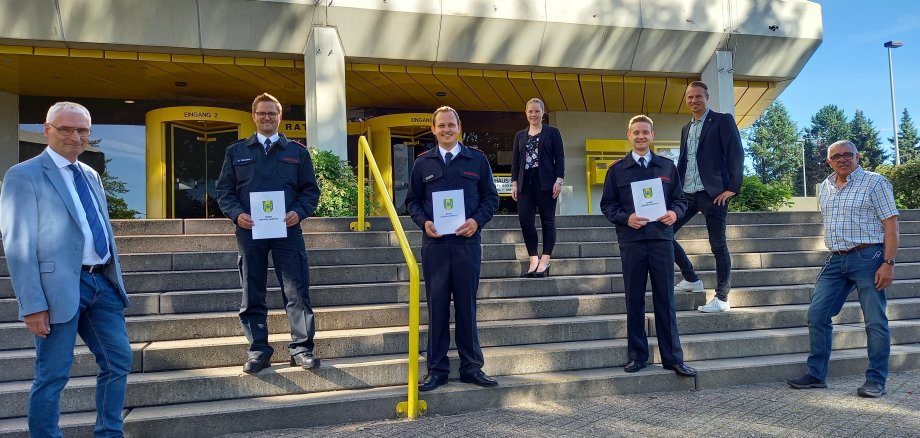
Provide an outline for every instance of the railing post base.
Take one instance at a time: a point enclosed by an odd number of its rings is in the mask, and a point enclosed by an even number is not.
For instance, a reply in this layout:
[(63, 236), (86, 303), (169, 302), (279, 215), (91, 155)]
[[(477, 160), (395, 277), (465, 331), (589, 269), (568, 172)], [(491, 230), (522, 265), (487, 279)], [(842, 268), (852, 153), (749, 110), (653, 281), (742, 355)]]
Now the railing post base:
[(408, 401), (399, 402), (396, 407), (397, 415), (403, 418), (413, 420), (426, 413), (428, 409), (427, 403), (423, 400), (417, 400), (415, 412), (410, 412), (409, 403)]
[(350, 229), (353, 231), (366, 231), (371, 229), (371, 224), (368, 222), (364, 222), (362, 227), (361, 221), (350, 222)]

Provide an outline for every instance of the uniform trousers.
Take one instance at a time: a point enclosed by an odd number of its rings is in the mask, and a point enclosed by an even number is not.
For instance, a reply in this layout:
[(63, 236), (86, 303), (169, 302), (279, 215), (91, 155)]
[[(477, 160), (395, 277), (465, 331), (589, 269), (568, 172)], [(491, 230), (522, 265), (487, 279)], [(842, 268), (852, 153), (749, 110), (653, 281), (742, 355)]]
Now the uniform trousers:
[(677, 327), (674, 295), (673, 291), (674, 283), (673, 246), (671, 240), (661, 240), (625, 242), (619, 244), (624, 277), (627, 314), (627, 333), (629, 359), (644, 363), (648, 362), (650, 356), (645, 326), (645, 295), (647, 280), (651, 279), (655, 327), (663, 366), (670, 366), (683, 363), (683, 356)]
[(268, 340), (269, 332), (267, 324), (268, 307), (266, 302), (268, 271), (268, 255), (271, 253), (277, 278), (282, 290), (282, 296), (291, 331), (291, 341), (289, 345), (289, 354), (313, 353), (315, 327), (314, 316), (309, 297), (309, 263), (300, 226), (287, 228), (288, 234), (286, 238), (263, 239), (253, 240), (251, 231), (237, 227), (236, 235), (239, 251), (239, 269), (243, 291), (241, 306), (239, 315), (243, 331), (250, 344), (248, 357), (252, 359), (268, 360), (274, 351)]
[(447, 378), (450, 372), (449, 360), (447, 355), (450, 345), (450, 305), (453, 298), (455, 317), (455, 341), (460, 358), (460, 375), (471, 376), (480, 371), (484, 363), (478, 335), (476, 312), (476, 303), (481, 264), (481, 245), (477, 242), (474, 244), (424, 243), (422, 247), (422, 266), (425, 283), (428, 308), (427, 361), (429, 374), (439, 378)]

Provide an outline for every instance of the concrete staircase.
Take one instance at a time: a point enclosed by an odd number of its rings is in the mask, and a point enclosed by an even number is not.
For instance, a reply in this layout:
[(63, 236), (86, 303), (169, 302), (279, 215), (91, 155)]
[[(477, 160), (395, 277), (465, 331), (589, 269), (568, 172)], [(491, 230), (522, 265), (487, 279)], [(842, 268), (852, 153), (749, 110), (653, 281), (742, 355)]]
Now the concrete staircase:
[[(268, 296), (273, 309), (269, 322), (276, 351), (274, 367), (253, 376), (241, 372), (246, 346), (236, 314), (241, 297), (232, 225), (225, 220), (118, 221), (115, 226), (132, 307), (128, 309), (128, 329), (134, 352), (134, 373), (130, 376), (124, 427), (132, 437), (212, 436), (243, 431), (331, 424), (395, 417), (395, 405), (406, 398), (408, 273), (387, 220), (373, 217), (371, 232), (347, 232), (350, 219), (310, 219), (303, 224), (311, 265), (311, 295), (317, 315), (316, 353), (324, 359), (321, 369), (308, 371), (287, 366), (288, 329), (277, 287)], [(696, 379), (680, 378), (658, 366), (626, 375), (625, 306), (619, 253), (613, 228), (600, 216), (565, 216), (557, 218), (559, 242), (554, 253), (553, 276), (547, 279), (519, 279), (526, 257), (515, 216), (496, 217), (483, 232), (483, 264), (479, 300), (480, 337), (486, 359), (486, 372), (500, 380), (499, 388), (484, 389), (454, 381), (433, 393), (422, 393), (431, 413), (446, 414), (521, 403), (531, 400), (708, 388), (782, 379), (802, 374), (808, 349), (806, 314), (813, 283), (826, 256), (819, 213), (739, 213), (730, 215), (728, 231), (733, 258), (731, 313), (702, 315), (694, 310), (713, 293), (677, 293), (678, 322), (686, 360), (700, 371)], [(4, 257), (0, 259), (0, 433), (0, 437), (28, 436), (25, 417), (34, 363), (33, 339), (19, 321)], [(920, 211), (902, 211), (896, 283), (888, 291), (892, 338), (891, 370), (920, 368)], [(92, 434), (95, 361), (86, 348), (78, 345), (70, 383), (64, 391), (62, 406), (65, 434), (81, 436)], [(862, 373), (866, 365), (865, 338), (859, 306), (853, 294), (836, 321), (831, 376)], [(699, 217), (679, 234), (707, 286), (715, 284), (714, 262)], [(409, 220), (402, 222), (417, 252), (421, 234)], [(653, 315), (647, 314), (650, 343), (655, 344)], [(419, 356), (420, 373), (424, 375), (424, 359)], [(422, 321), (428, 321), (423, 302)]]

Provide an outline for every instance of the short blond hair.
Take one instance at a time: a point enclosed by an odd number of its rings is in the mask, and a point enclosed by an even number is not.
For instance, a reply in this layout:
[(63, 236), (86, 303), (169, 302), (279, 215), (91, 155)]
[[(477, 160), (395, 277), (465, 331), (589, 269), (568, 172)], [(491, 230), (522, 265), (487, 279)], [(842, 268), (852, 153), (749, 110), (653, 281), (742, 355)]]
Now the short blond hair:
[(432, 126), (435, 126), (435, 120), (438, 114), (442, 112), (453, 112), (459, 126), (460, 122), (460, 118), (456, 110), (449, 106), (441, 106), (435, 110), (432, 116)]
[(546, 112), (546, 108), (545, 104), (541, 99), (537, 98), (530, 98), (525, 105), (525, 112), (527, 107), (528, 106), (533, 103), (534, 104), (538, 104), (543, 112), (545, 113)]
[(631, 129), (632, 125), (637, 122), (643, 122), (648, 123), (654, 131), (654, 124), (652, 119), (646, 115), (640, 114), (632, 117), (629, 121), (628, 126), (628, 130)]
[(258, 103), (263, 102), (271, 102), (275, 104), (280, 115), (282, 112), (282, 106), (279, 100), (272, 95), (268, 93), (262, 93), (255, 98), (252, 104), (252, 112), (255, 113)]

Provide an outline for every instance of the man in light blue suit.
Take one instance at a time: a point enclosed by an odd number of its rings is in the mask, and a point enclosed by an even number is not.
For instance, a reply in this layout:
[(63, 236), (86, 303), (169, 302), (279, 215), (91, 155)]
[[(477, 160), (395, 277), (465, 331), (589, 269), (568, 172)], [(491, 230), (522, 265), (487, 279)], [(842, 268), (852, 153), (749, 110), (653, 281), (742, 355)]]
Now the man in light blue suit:
[(122, 437), (123, 431), (121, 415), (132, 358), (124, 316), (128, 301), (122, 278), (113, 232), (99, 175), (89, 167), (77, 161), (91, 135), (91, 118), (87, 108), (75, 103), (59, 101), (49, 109), (43, 129), (49, 146), (39, 156), (12, 167), (6, 174), (0, 194), (0, 231), (14, 291), (19, 303), (19, 316), (35, 336), (36, 355), (35, 376), (29, 399), (29, 429), (32, 437), (59, 437), (60, 395), (69, 378), (76, 338), (78, 333), (94, 355), (99, 368), (96, 391), (97, 418), (94, 433), (95, 437)]

